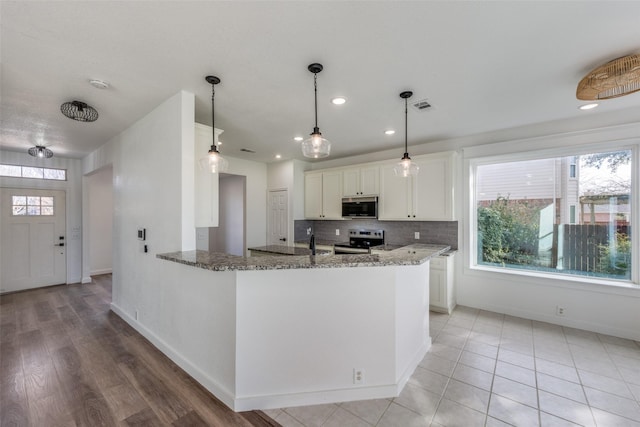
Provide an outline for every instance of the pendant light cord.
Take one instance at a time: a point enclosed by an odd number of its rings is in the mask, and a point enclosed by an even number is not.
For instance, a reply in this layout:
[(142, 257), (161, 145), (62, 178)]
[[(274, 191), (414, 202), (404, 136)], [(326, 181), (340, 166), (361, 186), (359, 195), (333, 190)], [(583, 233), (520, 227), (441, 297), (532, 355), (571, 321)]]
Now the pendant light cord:
[(408, 98), (405, 98), (405, 154), (408, 154), (407, 136), (408, 134), (408, 123), (407, 125), (408, 120), (407, 118), (408, 112), (407, 104), (408, 102)]
[(315, 109), (315, 127), (314, 132), (317, 133), (318, 129), (318, 120), (317, 93), (317, 73), (314, 73), (314, 89)]
[(215, 117), (214, 111), (215, 101), (214, 103), (215, 95), (215, 84), (212, 84), (212, 128), (213, 134), (212, 149), (216, 149), (217, 151), (217, 147), (215, 143), (215, 121), (214, 117)]

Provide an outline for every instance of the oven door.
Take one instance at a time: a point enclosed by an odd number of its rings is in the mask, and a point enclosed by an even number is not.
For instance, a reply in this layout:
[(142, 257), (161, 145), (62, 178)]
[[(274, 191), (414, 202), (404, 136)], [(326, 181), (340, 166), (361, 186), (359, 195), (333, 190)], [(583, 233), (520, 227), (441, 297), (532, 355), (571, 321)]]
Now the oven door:
[(346, 246), (334, 245), (334, 254), (338, 255), (343, 254), (370, 254), (370, 250), (367, 248), (359, 248), (350, 246)]

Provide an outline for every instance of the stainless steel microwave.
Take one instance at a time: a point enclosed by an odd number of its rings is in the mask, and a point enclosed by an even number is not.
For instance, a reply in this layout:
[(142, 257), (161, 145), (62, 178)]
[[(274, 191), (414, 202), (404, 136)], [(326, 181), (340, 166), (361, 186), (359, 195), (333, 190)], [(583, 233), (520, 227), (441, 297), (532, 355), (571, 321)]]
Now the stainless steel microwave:
[(377, 218), (378, 210), (378, 197), (353, 197), (351, 198), (342, 198), (342, 217), (349, 218)]

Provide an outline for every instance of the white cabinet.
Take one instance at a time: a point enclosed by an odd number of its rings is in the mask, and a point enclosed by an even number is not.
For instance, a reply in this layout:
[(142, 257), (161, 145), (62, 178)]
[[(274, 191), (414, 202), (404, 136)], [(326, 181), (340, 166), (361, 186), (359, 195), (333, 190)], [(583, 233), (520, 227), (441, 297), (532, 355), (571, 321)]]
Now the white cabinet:
[(430, 310), (440, 312), (451, 313), (456, 304), (453, 293), (454, 277), (454, 261), (455, 253), (448, 256), (441, 256), (435, 257), (430, 260), (430, 277), (429, 285), (430, 289), (429, 293), (430, 297)]
[(376, 165), (370, 167), (366, 167), (343, 170), (343, 196), (346, 197), (369, 196), (377, 196), (379, 193), (379, 169)]
[(408, 178), (396, 176), (393, 170), (396, 163), (389, 163), (382, 166), (380, 172), (379, 220), (408, 220), (449, 221), (455, 219), (453, 205), (453, 169), (455, 153), (421, 156), (413, 159), (419, 167), (419, 174)]
[(305, 193), (304, 200), (305, 218), (310, 219), (342, 219), (341, 205), (342, 191), (342, 171), (333, 171), (331, 172), (313, 172), (305, 174)]

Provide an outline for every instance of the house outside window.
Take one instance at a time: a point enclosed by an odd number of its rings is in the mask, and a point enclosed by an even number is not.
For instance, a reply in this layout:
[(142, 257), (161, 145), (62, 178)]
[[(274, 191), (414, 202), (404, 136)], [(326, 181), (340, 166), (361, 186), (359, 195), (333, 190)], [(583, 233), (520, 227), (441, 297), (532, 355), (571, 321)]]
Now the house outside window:
[(474, 213), (472, 230), (476, 241), (473, 267), (506, 270), (513, 272), (537, 272), (631, 281), (631, 236), (629, 224), (632, 213), (630, 200), (631, 190), (632, 150), (608, 151), (569, 156), (530, 158), (515, 161), (513, 155), (473, 164), (474, 188), (472, 204)]

